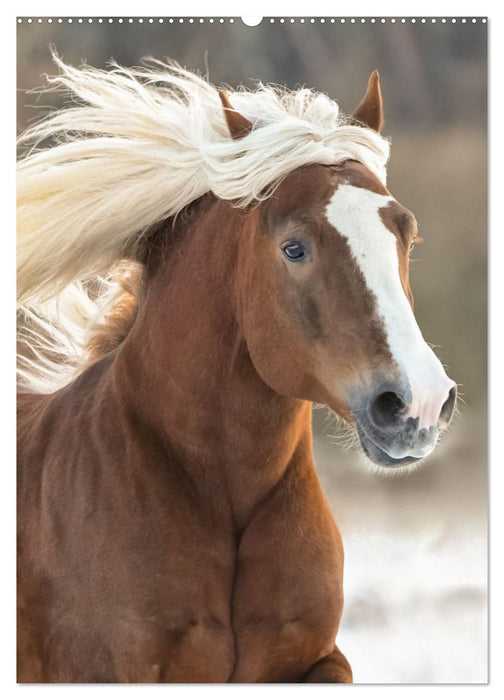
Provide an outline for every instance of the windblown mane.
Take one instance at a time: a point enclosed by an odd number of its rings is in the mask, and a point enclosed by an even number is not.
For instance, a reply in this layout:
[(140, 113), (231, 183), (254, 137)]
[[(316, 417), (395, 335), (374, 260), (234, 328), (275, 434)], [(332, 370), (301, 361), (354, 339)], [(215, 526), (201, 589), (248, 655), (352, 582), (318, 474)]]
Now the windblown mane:
[[(20, 380), (25, 389), (48, 392), (64, 385), (111, 344), (95, 344), (94, 354), (88, 347), (97, 326), (129, 319), (135, 308), (132, 287), (126, 293), (132, 298), (124, 305), (125, 290), (118, 277), (117, 262), (131, 257), (149, 228), (179, 213), (207, 191), (240, 207), (269, 196), (281, 179), (300, 166), (311, 164), (335, 164), (349, 158), (362, 162), (384, 182), (390, 144), (377, 133), (340, 115), (338, 104), (325, 95), (305, 88), (295, 91), (259, 84), (255, 90), (227, 91), (233, 107), (253, 123), (253, 130), (243, 140), (231, 140), (216, 87), (178, 65), (148, 59), (144, 68), (126, 69), (114, 64), (106, 72), (86, 66), (74, 68), (53, 55), (61, 74), (48, 78), (48, 90), (60, 90), (74, 98), (74, 104), (49, 115), (22, 135), (19, 143), (32, 146), (18, 164), (18, 297)], [(121, 333), (112, 336), (120, 343), (128, 322)]]

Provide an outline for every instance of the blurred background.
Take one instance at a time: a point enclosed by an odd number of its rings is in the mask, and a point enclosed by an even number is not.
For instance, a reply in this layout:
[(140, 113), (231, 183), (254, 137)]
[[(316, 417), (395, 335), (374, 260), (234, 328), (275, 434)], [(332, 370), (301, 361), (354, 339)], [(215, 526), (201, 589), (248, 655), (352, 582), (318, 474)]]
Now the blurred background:
[(346, 113), (352, 112), (364, 93), (370, 71), (380, 70), (386, 121), (383, 133), (393, 138), (388, 187), (396, 198), (416, 214), (424, 243), (414, 249), (411, 277), (419, 326), (461, 389), (460, 416), (433, 455), (419, 469), (403, 477), (388, 478), (372, 472), (356, 448), (345, 448), (346, 440), (323, 409), (314, 409), (315, 461), (345, 543), (345, 609), (337, 642), (352, 664), (356, 683), (481, 683), (487, 680), (487, 433), (486, 421), (487, 157), (486, 111), (487, 101), (487, 26), (481, 22), (421, 22), (375, 24), (325, 19), (294, 21), (265, 18), (258, 27), (247, 27), (238, 19), (170, 22), (168, 18), (128, 22), (127, 16), (122, 23), (88, 18), (18, 25), (18, 127), (20, 131), (44, 109), (58, 105), (56, 96), (25, 93), (43, 83), (42, 73), (54, 73), (49, 51), (50, 43), (67, 62), (104, 67), (111, 57), (125, 66), (137, 65), (143, 56), (168, 57), (209, 77), (211, 83), (253, 86), (256, 79), (295, 88), (304, 85), (330, 94)]

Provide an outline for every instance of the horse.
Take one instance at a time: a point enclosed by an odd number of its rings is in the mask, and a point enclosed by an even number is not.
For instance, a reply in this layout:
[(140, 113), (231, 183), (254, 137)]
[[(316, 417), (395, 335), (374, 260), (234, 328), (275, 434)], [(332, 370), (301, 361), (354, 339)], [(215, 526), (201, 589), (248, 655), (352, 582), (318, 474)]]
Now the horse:
[(55, 55), (60, 74), (49, 78), (49, 87), (71, 95), (74, 102), (29, 128), (20, 141), (32, 144), (18, 165), (18, 271), (20, 382), (18, 409), (18, 681), (23, 682), (270, 682), (351, 683), (353, 671), (335, 642), (343, 607), (343, 545), (315, 468), (312, 445), (311, 404), (325, 404), (356, 431), (366, 457), (383, 471), (404, 471), (430, 454), (451, 419), (457, 390), (416, 324), (408, 275), (410, 250), (419, 237), (416, 219), (385, 187), (390, 142), (382, 136), (383, 103), (378, 72), (372, 72), (363, 100), (350, 117), (328, 96), (305, 88), (294, 91), (260, 84), (254, 89), (222, 90), (174, 63), (150, 62), (137, 69), (72, 67)]

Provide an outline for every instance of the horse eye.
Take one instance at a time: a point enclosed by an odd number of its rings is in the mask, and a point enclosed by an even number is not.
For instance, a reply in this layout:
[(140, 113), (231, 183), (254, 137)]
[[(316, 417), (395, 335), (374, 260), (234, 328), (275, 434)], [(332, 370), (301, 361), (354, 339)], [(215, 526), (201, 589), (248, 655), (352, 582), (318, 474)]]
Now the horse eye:
[(307, 257), (308, 253), (306, 246), (302, 243), (297, 241), (291, 241), (283, 246), (282, 250), (285, 256), (288, 260), (298, 262), (303, 260)]

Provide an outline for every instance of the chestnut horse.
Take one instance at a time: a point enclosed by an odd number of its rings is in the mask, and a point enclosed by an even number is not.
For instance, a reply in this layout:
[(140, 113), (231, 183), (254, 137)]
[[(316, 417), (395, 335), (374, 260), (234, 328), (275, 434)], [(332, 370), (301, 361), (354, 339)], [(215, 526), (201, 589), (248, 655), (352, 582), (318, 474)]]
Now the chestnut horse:
[[(343, 547), (313, 464), (311, 402), (325, 404), (356, 428), (366, 456), (382, 468), (401, 468), (428, 455), (451, 416), (457, 392), (416, 325), (408, 279), (408, 255), (418, 233), (414, 216), (391, 196), (384, 182), (389, 143), (379, 135), (383, 120), (378, 73), (372, 73), (365, 97), (351, 118), (342, 116), (333, 100), (307, 89), (292, 93), (269, 87), (226, 94), (174, 65), (157, 65), (151, 70), (73, 68), (56, 59), (62, 72), (52, 80), (86, 102), (53, 114), (29, 131), (27, 139), (58, 138), (52, 148), (32, 149), (19, 165), (19, 279), (22, 392), (19, 396), (18, 680), (22, 682), (352, 682), (352, 669), (334, 642), (342, 613)], [(100, 275), (121, 259), (135, 260), (142, 270), (141, 288), (114, 298), (98, 319), (86, 308), (100, 305)], [(62, 348), (70, 339), (81, 364)], [(76, 328), (88, 328), (81, 347)]]

